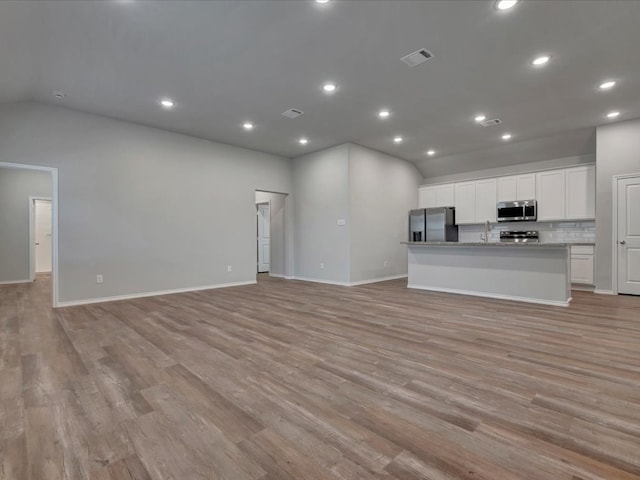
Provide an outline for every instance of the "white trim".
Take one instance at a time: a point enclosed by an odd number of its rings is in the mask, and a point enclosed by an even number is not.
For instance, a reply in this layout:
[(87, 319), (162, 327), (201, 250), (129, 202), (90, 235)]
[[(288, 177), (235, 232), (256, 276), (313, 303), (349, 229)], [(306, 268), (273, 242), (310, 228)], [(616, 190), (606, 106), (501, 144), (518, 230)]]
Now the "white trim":
[(34, 282), (36, 273), (35, 270), (35, 201), (39, 200), (42, 201), (48, 201), (52, 203), (51, 197), (29, 196), (29, 262), (30, 280)]
[(318, 279), (306, 277), (301, 277), (295, 276), (290, 279), (301, 281), (326, 284), (341, 286), (350, 286), (348, 282), (342, 282), (327, 280)]
[(373, 279), (365, 280), (354, 282), (343, 282), (328, 280), (317, 279), (306, 277), (284, 277), (290, 279), (309, 282), (319, 283), (326, 284), (349, 287), (392, 280), (406, 278), (409, 276), (406, 274), (402, 274), (400, 275), (392, 276)]
[(631, 178), (636, 178), (640, 179), (640, 173), (633, 173), (631, 174), (625, 174), (613, 175), (612, 180), (612, 248), (612, 294), (618, 294), (618, 247), (617, 249), (618, 241), (617, 237), (618, 233), (618, 181)]
[(270, 277), (283, 278), (288, 278), (283, 274), (279, 274), (268, 272), (267, 272)]
[(571, 290), (581, 291), (594, 292), (594, 287), (593, 285), (585, 284), (572, 284), (571, 286)]
[(617, 295), (617, 293), (616, 293), (612, 290), (594, 289), (596, 290), (592, 291), (596, 294), (609, 295)]
[(0, 281), (0, 285), (9, 285), (18, 284), (31, 283), (34, 281), (30, 279), (26, 279), (28, 280), (14, 280), (4, 281)]
[(399, 275), (390, 276), (372, 279), (353, 282), (352, 282), (348, 285), (352, 286), (355, 286), (373, 283), (375, 283), (393, 280), (405, 278), (409, 277), (408, 276), (408, 274), (401, 274)]
[(107, 297), (95, 298), (80, 300), (63, 302), (59, 302), (58, 307), (66, 307), (90, 304), (134, 299), (155, 296), (175, 294), (230, 287), (250, 285), (258, 283), (255, 280), (235, 282), (196, 287), (191, 287), (158, 291), (129, 294)]
[(54, 308), (59, 307), (59, 275), (58, 242), (58, 169), (54, 167), (49, 167), (37, 166), (26, 164), (20, 164), (4, 162), (0, 162), (0, 167), (28, 170), (44, 171), (51, 173), (52, 191), (52, 195), (51, 199), (52, 203), (52, 304)]
[(503, 300), (507, 300), (556, 306), (567, 307), (572, 300), (571, 296), (567, 301), (558, 301), (508, 295), (488, 293), (482, 292), (461, 290), (444, 288), (430, 287), (409, 284), (407, 288), (455, 294), (484, 297)]

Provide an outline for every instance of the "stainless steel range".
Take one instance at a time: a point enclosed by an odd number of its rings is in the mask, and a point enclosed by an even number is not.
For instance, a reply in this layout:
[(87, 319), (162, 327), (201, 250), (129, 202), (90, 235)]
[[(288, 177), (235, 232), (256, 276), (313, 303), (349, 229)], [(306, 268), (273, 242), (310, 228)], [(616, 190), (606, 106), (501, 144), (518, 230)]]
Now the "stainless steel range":
[(500, 231), (500, 242), (507, 243), (539, 243), (539, 231)]

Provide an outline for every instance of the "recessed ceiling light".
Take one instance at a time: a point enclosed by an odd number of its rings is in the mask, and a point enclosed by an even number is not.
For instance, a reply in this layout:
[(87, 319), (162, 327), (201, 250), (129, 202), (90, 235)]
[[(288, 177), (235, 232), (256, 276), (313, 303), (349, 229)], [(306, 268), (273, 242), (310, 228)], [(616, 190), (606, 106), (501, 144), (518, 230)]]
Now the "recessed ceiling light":
[(328, 93), (335, 92), (338, 87), (337, 88), (335, 83), (325, 83), (322, 87), (323, 90)]
[(512, 137), (513, 136), (509, 133), (504, 133), (506, 134), (503, 134), (501, 138), (506, 141), (511, 139)]
[(474, 120), (477, 122), (481, 122), (485, 120), (486, 120), (486, 115), (482, 114), (477, 114)]
[(329, 3), (330, 0), (314, 0), (317, 2), (315, 3), (324, 4)]
[(610, 118), (615, 118), (619, 116), (620, 114), (620, 112), (618, 111), (612, 111), (608, 113), (607, 112), (606, 117), (612, 119)]
[(308, 139), (306, 138), (301, 138), (300, 137), (299, 142), (302, 145), (306, 145), (308, 143)]
[(249, 122), (245, 122), (243, 125), (243, 128), (246, 130), (251, 130), (255, 127), (254, 126), (253, 124)]
[(599, 88), (602, 90), (607, 90), (613, 88), (616, 84), (616, 82), (612, 80), (608, 80), (600, 84)]
[(403, 139), (401, 136), (398, 136), (394, 137), (393, 141), (396, 143), (400, 143), (404, 140)]
[(426, 152), (428, 156), (434, 156), (436, 153), (436, 151), (432, 149), (431, 149)]
[(513, 7), (517, 4), (519, 0), (500, 0), (496, 1), (495, 6), (498, 10), (507, 10)]
[(535, 66), (540, 66), (544, 65), (549, 62), (549, 61), (551, 57), (548, 55), (541, 55), (533, 60), (531, 63)]
[(54, 91), (53, 93), (54, 97), (58, 100), (63, 100), (66, 96), (67, 95), (63, 92), (59, 91)]
[(175, 104), (174, 103), (171, 99), (167, 98), (163, 98), (165, 99), (161, 99), (160, 102), (161, 106), (166, 109), (170, 109), (174, 107)]
[(387, 110), (381, 110), (378, 114), (380, 118), (388, 118), (390, 114), (391, 113)]

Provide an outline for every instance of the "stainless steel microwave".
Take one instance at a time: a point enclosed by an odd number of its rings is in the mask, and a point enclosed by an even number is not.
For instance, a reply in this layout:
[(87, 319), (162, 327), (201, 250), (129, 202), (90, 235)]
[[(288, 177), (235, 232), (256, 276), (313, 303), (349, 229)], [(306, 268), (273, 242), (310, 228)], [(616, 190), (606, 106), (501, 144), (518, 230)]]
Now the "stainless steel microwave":
[(517, 201), (501, 202), (497, 203), (497, 221), (500, 222), (529, 221), (537, 221), (537, 204), (536, 200), (525, 200), (523, 201)]

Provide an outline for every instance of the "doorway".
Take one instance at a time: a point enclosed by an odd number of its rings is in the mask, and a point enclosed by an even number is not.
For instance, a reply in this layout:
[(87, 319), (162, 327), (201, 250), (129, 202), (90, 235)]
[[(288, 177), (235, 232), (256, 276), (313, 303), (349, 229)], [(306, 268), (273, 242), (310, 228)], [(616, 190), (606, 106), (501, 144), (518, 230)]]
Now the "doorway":
[(256, 237), (255, 259), (256, 263), (256, 272), (265, 276), (289, 278), (292, 262), (290, 258), (292, 238), (292, 232), (290, 226), (290, 210), (288, 204), (289, 199), (288, 194), (263, 191), (255, 191)]
[(268, 273), (270, 270), (270, 203), (268, 202), (256, 204), (257, 212), (257, 250), (258, 252), (257, 273)]
[(51, 273), (52, 269), (52, 207), (50, 198), (39, 198), (31, 197), (31, 215), (32, 221), (30, 222), (31, 256), (33, 260), (31, 263), (31, 278), (33, 279), (37, 273)]
[(623, 294), (640, 295), (640, 210), (638, 206), (640, 202), (640, 175), (617, 178), (615, 209), (614, 213), (617, 226), (614, 230), (616, 236), (614, 244), (615, 253), (614, 258), (614, 263), (617, 268), (617, 292)]
[[(58, 172), (57, 168), (0, 162), (0, 257), (7, 260), (0, 263), (0, 284), (12, 284), (34, 282), (36, 267), (36, 254), (38, 257), (38, 271), (50, 272), (50, 277), (45, 279), (50, 285), (53, 308), (58, 306), (59, 277), (58, 272)], [(35, 200), (44, 202), (38, 205), (38, 210), (44, 212), (39, 226), (42, 233), (37, 242), (35, 230), (36, 205)], [(35, 243), (41, 244), (36, 252)]]

